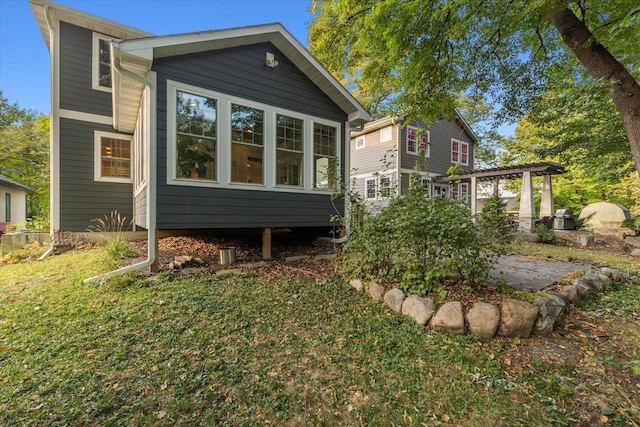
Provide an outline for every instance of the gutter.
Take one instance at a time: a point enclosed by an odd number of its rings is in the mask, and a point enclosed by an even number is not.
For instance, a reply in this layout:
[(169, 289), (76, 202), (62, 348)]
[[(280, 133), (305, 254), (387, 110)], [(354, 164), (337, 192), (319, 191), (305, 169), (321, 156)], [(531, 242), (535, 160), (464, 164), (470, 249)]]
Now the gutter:
[[(152, 143), (155, 138), (156, 131), (155, 110), (156, 105), (154, 87), (155, 89), (155, 73), (151, 73), (151, 78), (138, 75), (128, 70), (122, 68), (119, 60), (112, 62), (114, 70), (122, 75), (125, 75), (143, 84), (150, 90), (149, 99), (149, 109), (150, 113), (149, 128), (149, 166), (147, 169), (146, 186), (147, 184), (147, 230), (148, 234), (147, 257), (144, 261), (83, 280), (84, 284), (101, 282), (110, 278), (130, 272), (137, 271), (150, 266), (156, 261), (156, 217), (155, 213), (156, 193), (155, 187), (156, 181), (155, 173), (156, 169), (156, 144)], [(113, 54), (111, 58), (116, 58)]]
[[(50, 15), (49, 3), (45, 3), (43, 6), (43, 10), (49, 33), (49, 40), (48, 42), (51, 59), (50, 58), (52, 68), (54, 66), (53, 51), (55, 45), (53, 24)], [(49, 249), (37, 260), (42, 260), (54, 253), (55, 250), (52, 237), (54, 235), (53, 224), (50, 217), (51, 224), (50, 229), (50, 242)], [(51, 104), (50, 122), (54, 122), (54, 116), (55, 112), (53, 100), (53, 96), (51, 96), (50, 104)], [(53, 196), (53, 178), (50, 177), (50, 186), (52, 189), (50, 196), (50, 203), (52, 202)], [(53, 148), (52, 146), (50, 156), (50, 163), (54, 165), (53, 158)], [(50, 142), (53, 146), (53, 137), (52, 139), (53, 125), (50, 131)], [(52, 86), (53, 89), (53, 78), (51, 78)], [(50, 73), (54, 73), (53, 68)]]

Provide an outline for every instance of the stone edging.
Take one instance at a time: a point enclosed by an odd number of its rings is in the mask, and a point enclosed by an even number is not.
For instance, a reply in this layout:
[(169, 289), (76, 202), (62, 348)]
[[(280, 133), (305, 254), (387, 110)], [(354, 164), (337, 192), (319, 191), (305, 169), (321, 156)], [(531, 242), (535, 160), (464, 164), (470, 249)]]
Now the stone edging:
[(410, 316), (418, 323), (435, 331), (463, 334), (468, 332), (487, 339), (496, 336), (529, 338), (532, 334), (547, 337), (552, 334), (554, 326), (570, 304), (577, 305), (593, 292), (601, 290), (612, 283), (621, 281), (623, 277), (620, 272), (611, 268), (605, 267), (595, 272), (589, 272), (577, 278), (569, 285), (563, 286), (557, 291), (548, 291), (533, 299), (533, 303), (511, 299), (505, 299), (500, 306), (484, 302), (476, 302), (465, 313), (462, 303), (457, 301), (447, 302), (436, 308), (432, 299), (415, 295), (407, 296), (403, 290), (395, 288), (385, 292), (385, 287), (374, 282), (364, 282), (359, 279), (353, 279), (348, 283), (358, 291), (363, 291), (372, 299), (378, 301), (382, 299), (384, 304), (398, 313)]

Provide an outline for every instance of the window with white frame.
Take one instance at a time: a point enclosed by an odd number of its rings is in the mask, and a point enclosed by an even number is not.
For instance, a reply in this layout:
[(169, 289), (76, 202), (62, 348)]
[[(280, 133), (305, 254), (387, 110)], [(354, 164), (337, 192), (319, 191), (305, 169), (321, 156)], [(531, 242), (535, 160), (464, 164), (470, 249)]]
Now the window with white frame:
[(469, 166), (469, 143), (455, 139), (451, 139), (451, 162), (455, 164), (459, 164)]
[(231, 130), (232, 148), (231, 171), (231, 181), (245, 183), (262, 184), (264, 181), (263, 170), (264, 148), (264, 111), (250, 107), (236, 104), (231, 104)]
[(277, 150), (276, 157), (276, 185), (303, 186), (304, 132), (304, 121), (301, 119), (281, 114), (276, 114), (276, 146)]
[(101, 90), (110, 92), (112, 87), (111, 74), (111, 53), (110, 38), (106, 36), (97, 33), (93, 33), (92, 72), (92, 85), (93, 89)]
[(376, 177), (365, 178), (365, 199), (368, 200), (375, 200), (377, 196), (377, 188)]
[(462, 182), (464, 183), (456, 183), (452, 184), (451, 191), (451, 198), (465, 202), (469, 199), (469, 183)]
[(265, 188), (275, 191), (302, 192), (313, 190), (331, 190), (336, 182), (340, 166), (341, 141), (340, 132), (342, 123), (292, 111), (175, 81), (167, 80), (167, 169), (174, 172), (167, 175), (167, 182), (172, 185), (225, 188), (242, 188), (252, 190)]
[(175, 120), (176, 162), (176, 177), (183, 178), (215, 181), (217, 177), (216, 157), (217, 143), (217, 100), (185, 91), (177, 90), (175, 97), (176, 116)]
[(357, 150), (365, 148), (365, 136), (363, 135), (359, 136), (358, 136), (355, 141), (355, 149)]
[(96, 131), (94, 135), (94, 178), (96, 181), (117, 182), (128, 183), (132, 182), (131, 170), (132, 136)]
[(391, 175), (380, 175), (379, 178), (379, 196), (383, 198), (387, 198), (390, 197), (391, 193)]
[(424, 154), (425, 158), (430, 156), (430, 135), (429, 131), (412, 126), (407, 126), (407, 153), (416, 155), (420, 154)]
[(425, 192), (428, 198), (429, 197), (431, 196), (430, 192), (431, 180), (428, 178), (422, 178), (421, 181), (421, 187), (424, 193)]
[(388, 142), (392, 140), (392, 127), (389, 126), (380, 130), (380, 141), (381, 143)]
[(336, 183), (338, 166), (337, 161), (337, 128), (332, 126), (319, 123), (314, 123), (313, 134), (314, 158), (314, 188), (327, 189), (333, 189)]

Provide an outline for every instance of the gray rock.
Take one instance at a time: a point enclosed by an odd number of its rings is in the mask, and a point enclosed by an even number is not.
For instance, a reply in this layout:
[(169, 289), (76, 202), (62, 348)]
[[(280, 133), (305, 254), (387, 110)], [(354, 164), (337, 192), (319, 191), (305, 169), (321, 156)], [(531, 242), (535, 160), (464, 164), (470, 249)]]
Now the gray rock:
[(428, 298), (423, 298), (416, 295), (412, 295), (403, 300), (401, 313), (411, 317), (419, 324), (423, 325), (427, 324), (433, 313), (433, 301)]
[(361, 279), (353, 279), (349, 281), (350, 286), (351, 286), (358, 291), (362, 291), (364, 288), (364, 286)]
[(612, 280), (607, 275), (602, 273), (595, 274), (600, 282), (603, 288), (611, 285), (612, 284)]
[(574, 286), (576, 287), (579, 299), (579, 301), (582, 301), (586, 299), (593, 291), (593, 289), (588, 285), (576, 280), (573, 285)]
[(452, 301), (444, 304), (439, 308), (431, 320), (431, 326), (435, 331), (446, 332), (461, 334), (465, 332), (465, 327), (463, 309), (462, 304), (457, 301)]
[(640, 248), (638, 248), (631, 251), (630, 255), (636, 257), (640, 257)]
[(470, 332), (484, 338), (492, 338), (496, 333), (500, 320), (500, 311), (497, 306), (483, 302), (476, 302), (468, 311), (465, 316)]
[(559, 291), (559, 293), (564, 300), (566, 304), (570, 304), (577, 305), (581, 300), (579, 295), (577, 286), (572, 284), (572, 285), (563, 286)]
[(594, 235), (592, 234), (579, 234), (577, 237), (577, 241), (580, 246), (583, 247), (588, 247), (594, 245), (595, 241), (594, 240)]
[(573, 284), (587, 286), (593, 291), (602, 290), (602, 283), (599, 278), (593, 274), (589, 273), (582, 276), (578, 277), (574, 280)]
[(384, 294), (385, 288), (385, 287), (373, 281), (369, 281), (365, 286), (365, 291), (371, 298), (375, 300), (379, 300), (382, 296)]
[(612, 268), (607, 267), (603, 267), (602, 269), (601, 267), (601, 272), (609, 277), (612, 281), (617, 282), (618, 282), (622, 281), (623, 277), (621, 273), (617, 270)]
[(533, 332), (534, 334), (548, 337), (552, 334), (554, 326), (566, 308), (566, 305), (562, 299), (554, 295), (549, 294), (543, 297), (538, 297), (533, 300), (533, 304), (539, 308), (537, 319), (534, 325)]
[(535, 321), (537, 320), (539, 310), (537, 306), (524, 301), (508, 299), (503, 302), (501, 310), (501, 319), (498, 333), (503, 336), (514, 338), (514, 337), (527, 338), (531, 335)]
[(384, 303), (396, 312), (400, 313), (402, 310), (402, 305), (405, 299), (406, 299), (406, 295), (404, 291), (398, 288), (393, 288), (384, 295)]
[(631, 245), (635, 247), (639, 247), (640, 249), (640, 236), (627, 236), (624, 238), (624, 242)]

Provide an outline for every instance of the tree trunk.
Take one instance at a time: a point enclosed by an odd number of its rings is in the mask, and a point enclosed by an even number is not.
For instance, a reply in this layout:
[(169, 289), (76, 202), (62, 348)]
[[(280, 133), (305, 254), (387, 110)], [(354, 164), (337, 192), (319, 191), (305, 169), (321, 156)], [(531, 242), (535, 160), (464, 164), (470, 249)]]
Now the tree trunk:
[(586, 26), (569, 8), (552, 13), (551, 18), (554, 25), (568, 46), (593, 77), (609, 83), (608, 88), (609, 94), (619, 114), (629, 141), (631, 152), (638, 173), (640, 176), (640, 87), (633, 77), (625, 68), (607, 49), (594, 39), (592, 33)]

